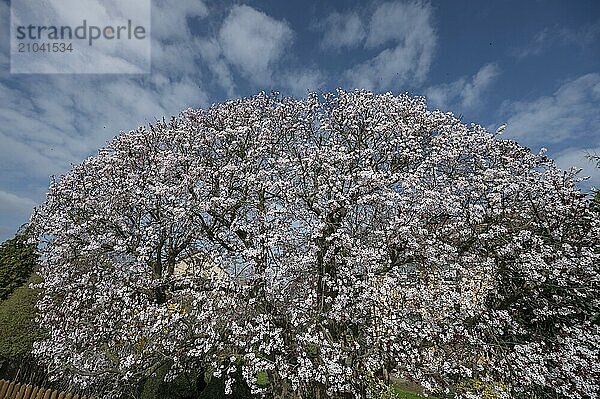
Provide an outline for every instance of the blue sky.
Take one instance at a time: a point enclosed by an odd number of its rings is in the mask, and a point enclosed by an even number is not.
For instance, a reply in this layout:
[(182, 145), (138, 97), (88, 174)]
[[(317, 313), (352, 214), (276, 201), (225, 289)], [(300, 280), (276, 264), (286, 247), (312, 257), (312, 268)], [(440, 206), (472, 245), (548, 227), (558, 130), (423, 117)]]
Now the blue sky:
[(203, 107), (227, 99), (275, 89), (287, 95), (302, 96), (311, 91), (364, 88), (380, 92), (407, 92), (427, 96), (431, 107), (453, 112), (466, 122), (476, 122), (493, 130), (503, 123), (509, 124), (503, 136), (515, 139), (537, 152), (544, 146), (560, 167), (580, 166), (591, 179), (580, 184), (584, 191), (600, 184), (600, 173), (583, 158), (587, 151), (600, 153), (600, 1), (557, 1), (328, 1), (259, 1), (237, 2), (220, 1), (152, 0), (152, 73), (147, 75), (26, 75), (9, 73), (9, 2), (0, 2), (0, 162), (0, 241), (12, 236), (20, 224), (27, 221), (32, 207), (42, 202), (52, 174), (58, 176), (93, 153), (121, 130), (130, 130), (164, 116), (173, 115), (188, 107)]

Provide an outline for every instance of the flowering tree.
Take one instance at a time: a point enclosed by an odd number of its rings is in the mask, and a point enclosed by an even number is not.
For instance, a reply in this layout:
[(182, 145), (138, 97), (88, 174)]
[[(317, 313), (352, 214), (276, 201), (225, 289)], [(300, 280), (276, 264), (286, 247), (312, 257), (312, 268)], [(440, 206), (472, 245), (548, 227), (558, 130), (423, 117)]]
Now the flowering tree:
[(573, 398), (597, 397), (599, 376), (597, 357), (599, 341), (598, 306), (599, 222), (569, 175), (555, 168), (553, 161), (475, 125), (465, 126), (451, 114), (427, 110), (424, 98), (340, 91), (299, 100), (263, 95), (224, 103), (205, 110), (188, 110), (175, 118), (119, 135), (112, 143), (52, 184), (46, 202), (31, 219), (42, 240), (44, 294), (38, 305), (49, 339), (38, 343), (34, 352), (47, 361), (55, 375), (101, 390), (108, 397), (119, 395), (160, 368), (169, 367), (168, 379), (193, 369), (225, 379), (228, 393), (234, 380), (243, 380), (254, 392), (285, 398), (363, 397), (376, 394), (391, 374), (419, 383), (429, 391), (460, 397), (545, 397), (549, 394)]

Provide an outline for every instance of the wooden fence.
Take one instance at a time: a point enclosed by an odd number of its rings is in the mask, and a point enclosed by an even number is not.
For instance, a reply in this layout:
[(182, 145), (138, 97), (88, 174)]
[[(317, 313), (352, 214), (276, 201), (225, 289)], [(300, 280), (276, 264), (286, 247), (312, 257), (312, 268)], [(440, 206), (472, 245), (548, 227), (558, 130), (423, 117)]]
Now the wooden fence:
[(13, 381), (0, 380), (0, 399), (89, 399), (85, 396), (79, 397), (79, 394), (66, 393), (62, 391), (60, 393), (56, 390), (46, 389), (35, 386), (16, 383)]

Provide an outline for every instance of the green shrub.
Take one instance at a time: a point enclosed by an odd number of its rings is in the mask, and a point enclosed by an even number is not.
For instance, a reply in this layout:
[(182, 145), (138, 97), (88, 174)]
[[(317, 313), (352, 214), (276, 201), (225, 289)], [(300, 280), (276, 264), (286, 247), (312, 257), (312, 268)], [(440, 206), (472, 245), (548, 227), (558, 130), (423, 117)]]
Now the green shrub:
[(168, 369), (168, 365), (166, 365), (157, 372), (155, 376), (149, 378), (143, 383), (140, 394), (140, 399), (215, 399), (232, 398), (241, 399), (252, 398), (250, 391), (245, 383), (238, 381), (233, 385), (233, 395), (229, 396), (224, 395), (225, 385), (223, 379), (214, 377), (206, 378), (205, 373), (201, 372), (197, 375), (190, 373), (185, 373), (179, 376), (175, 380), (165, 383), (164, 378)]
[(246, 384), (238, 380), (233, 384), (232, 389), (233, 393), (229, 396), (224, 395), (225, 385), (224, 380), (220, 378), (215, 378), (213, 377), (205, 388), (198, 397), (198, 399), (225, 399), (229, 398), (242, 399), (248, 399), (255, 398), (255, 396), (251, 395), (250, 390)]
[(0, 302), (0, 341), (0, 358), (11, 359), (18, 359), (29, 355), (32, 348), (33, 342), (42, 338), (43, 334), (35, 320), (36, 312), (35, 304), (40, 290), (28, 288), (29, 283), (39, 283), (41, 278), (34, 276), (28, 280), (26, 284), (18, 288), (5, 300)]
[(44, 334), (35, 320), (36, 314), (36, 309), (35, 305), (40, 291), (28, 288), (29, 283), (40, 283), (40, 277), (33, 276), (23, 285), (15, 289), (9, 297), (0, 303), (0, 378), (9, 379), (18, 379), (22, 382), (31, 383), (40, 383), (46, 379), (45, 368), (37, 363), (31, 353), (33, 342), (43, 338)]
[(270, 381), (268, 373), (265, 371), (259, 371), (256, 376), (257, 378), (257, 386), (261, 388), (265, 388), (269, 386), (270, 385)]
[(596, 211), (600, 212), (600, 190), (596, 192), (596, 193), (593, 200), (592, 201), (592, 209), (596, 210)]
[(140, 396), (141, 399), (169, 399), (192, 398), (197, 398), (199, 394), (198, 389), (198, 377), (189, 373), (182, 374), (170, 382), (165, 382), (164, 379), (170, 366), (166, 365), (158, 370), (155, 376), (148, 378), (143, 384)]
[(456, 391), (463, 394), (475, 395), (484, 399), (498, 399), (506, 397), (508, 393), (506, 386), (501, 383), (497, 383), (485, 382), (479, 379), (474, 378), (472, 379), (466, 380), (456, 385)]

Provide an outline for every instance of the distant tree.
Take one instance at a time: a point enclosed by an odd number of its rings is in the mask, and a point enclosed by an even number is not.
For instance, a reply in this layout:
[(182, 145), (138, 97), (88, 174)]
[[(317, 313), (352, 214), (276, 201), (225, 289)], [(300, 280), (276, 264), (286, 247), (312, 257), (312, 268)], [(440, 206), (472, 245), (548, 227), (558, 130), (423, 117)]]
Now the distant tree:
[(14, 237), (0, 244), (0, 378), (10, 378), (19, 377), (23, 379), (43, 378), (43, 369), (39, 368), (31, 354), (33, 342), (44, 338), (41, 330), (35, 320), (36, 316), (36, 310), (35, 306), (39, 291), (28, 288), (28, 283), (40, 283), (40, 278), (32, 275), (37, 261), (36, 248), (35, 244), (28, 243), (28, 230), (25, 226)]
[(10, 239), (0, 244), (0, 300), (4, 300), (18, 287), (28, 280), (32, 273), (36, 264), (37, 257), (35, 244), (27, 243), (28, 235), (25, 228)]
[(544, 154), (536, 155), (513, 141), (501, 140), (478, 125), (466, 126), (451, 114), (428, 110), (424, 98), (340, 91), (299, 100), (262, 95), (182, 113), (179, 117), (124, 134), (51, 185), (46, 202), (32, 220), (42, 244), (43, 295), (37, 306), (50, 337), (36, 344), (35, 353), (47, 361), (52, 373), (101, 390), (104, 397), (116, 397), (167, 367), (167, 381), (190, 371), (225, 380), (224, 390), (229, 393), (235, 380), (244, 382), (254, 393), (283, 398), (364, 397), (381, 391), (391, 375), (419, 383), (430, 392), (460, 397), (596, 397), (600, 382), (597, 357), (599, 342), (598, 305), (599, 223), (569, 173), (560, 172)]

